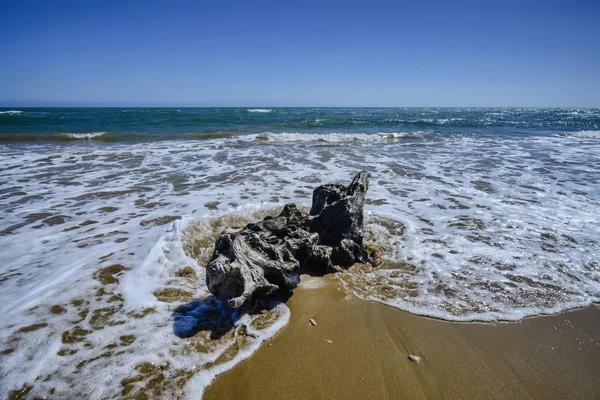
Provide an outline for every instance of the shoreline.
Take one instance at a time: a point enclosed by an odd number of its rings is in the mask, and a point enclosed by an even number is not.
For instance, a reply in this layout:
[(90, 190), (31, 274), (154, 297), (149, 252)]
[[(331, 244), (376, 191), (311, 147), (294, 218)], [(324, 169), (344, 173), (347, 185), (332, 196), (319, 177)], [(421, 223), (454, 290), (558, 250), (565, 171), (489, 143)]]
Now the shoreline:
[[(535, 399), (570, 398), (592, 399), (600, 397), (600, 324), (600, 307), (595, 305), (550, 316), (531, 317), (515, 322), (454, 322), (418, 316), (380, 303), (362, 300), (344, 291), (335, 276), (319, 278), (306, 277), (286, 304), (292, 310), (289, 324), (263, 345), (248, 359), (216, 377), (204, 393), (203, 399), (345, 399), (490, 398), (531, 398)], [(409, 360), (411, 354), (421, 357), (419, 364)], [(312, 317), (317, 326), (308, 322)]]

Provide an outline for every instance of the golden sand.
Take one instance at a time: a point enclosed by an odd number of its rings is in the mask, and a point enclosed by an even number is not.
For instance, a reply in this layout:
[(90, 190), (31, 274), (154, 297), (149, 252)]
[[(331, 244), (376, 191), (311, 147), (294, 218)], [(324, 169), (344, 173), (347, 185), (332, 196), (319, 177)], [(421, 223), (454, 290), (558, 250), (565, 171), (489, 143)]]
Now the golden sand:
[[(553, 316), (530, 318), (518, 322), (489, 324), (450, 322), (416, 316), (378, 303), (361, 300), (343, 291), (335, 277), (327, 276), (323, 278), (303, 277), (303, 282), (287, 302), (292, 314), (289, 324), (250, 358), (217, 378), (205, 392), (204, 399), (341, 399), (346, 400), (365, 399), (600, 399), (600, 308), (594, 306)], [(419, 363), (408, 360), (410, 354), (422, 358)]]

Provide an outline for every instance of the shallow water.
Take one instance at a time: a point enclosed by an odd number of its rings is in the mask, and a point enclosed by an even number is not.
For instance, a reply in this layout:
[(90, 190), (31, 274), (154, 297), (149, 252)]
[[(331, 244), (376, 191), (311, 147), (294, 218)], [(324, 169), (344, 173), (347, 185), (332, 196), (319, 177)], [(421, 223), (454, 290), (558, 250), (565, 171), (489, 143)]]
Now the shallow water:
[[(199, 395), (214, 376), (248, 356), (265, 340), (286, 324), (290, 312), (282, 303), (259, 315), (245, 309), (234, 315), (210, 299), (204, 283), (204, 265), (212, 250), (213, 240), (224, 227), (241, 227), (291, 202), (310, 207), (312, 190), (322, 182), (347, 181), (361, 168), (372, 174), (365, 210), (367, 243), (376, 251), (376, 267), (358, 266), (337, 275), (348, 292), (418, 314), (453, 320), (511, 320), (583, 306), (600, 300), (600, 136), (595, 118), (586, 114), (574, 122), (571, 109), (551, 118), (582, 128), (578, 130), (536, 131), (508, 134), (497, 126), (472, 131), (453, 124), (452, 132), (419, 126), (400, 132), (383, 127), (344, 132), (310, 130), (300, 133), (274, 129), (252, 133), (214, 136), (199, 140), (138, 140), (102, 144), (83, 137), (73, 142), (4, 141), (0, 148), (0, 313), (0, 397), (12, 390), (29, 390), (28, 396), (105, 398), (119, 396), (181, 397)], [(206, 313), (226, 322), (224, 333), (201, 320)], [(245, 112), (253, 118), (282, 118), (280, 110)], [(510, 131), (510, 119), (500, 111), (495, 117)], [(543, 117), (537, 116), (518, 129), (533, 129)], [(357, 122), (365, 119), (356, 115), (345, 119)]]

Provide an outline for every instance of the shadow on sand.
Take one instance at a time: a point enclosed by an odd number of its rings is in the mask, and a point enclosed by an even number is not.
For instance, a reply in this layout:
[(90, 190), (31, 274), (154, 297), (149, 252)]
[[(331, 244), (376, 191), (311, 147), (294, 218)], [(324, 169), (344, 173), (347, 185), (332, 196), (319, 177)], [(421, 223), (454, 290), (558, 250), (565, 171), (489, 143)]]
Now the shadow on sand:
[(235, 309), (230, 308), (226, 301), (218, 299), (212, 296), (204, 300), (195, 300), (189, 303), (180, 305), (175, 309), (172, 315), (174, 320), (173, 325), (173, 331), (175, 335), (181, 338), (188, 338), (193, 336), (202, 331), (211, 331), (210, 338), (216, 340), (222, 337), (235, 327), (238, 320), (246, 314), (254, 315), (273, 308), (282, 302), (285, 302), (291, 294), (283, 297), (277, 297), (261, 301), (252, 308), (246, 307), (242, 307)]

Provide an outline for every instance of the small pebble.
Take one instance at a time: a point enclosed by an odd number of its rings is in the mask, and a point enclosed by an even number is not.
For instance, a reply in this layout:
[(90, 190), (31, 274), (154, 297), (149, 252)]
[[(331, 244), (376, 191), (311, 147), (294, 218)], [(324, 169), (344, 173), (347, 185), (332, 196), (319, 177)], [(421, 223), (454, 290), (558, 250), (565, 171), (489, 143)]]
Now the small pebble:
[(317, 326), (317, 324), (315, 320), (311, 318), (309, 321), (311, 325), (316, 326)]
[(269, 343), (268, 346), (271, 347), (272, 345), (272, 343)]
[(326, 342), (331, 343), (333, 343), (331, 340), (327, 339), (326, 338)]
[(414, 362), (419, 363), (421, 361), (421, 357), (414, 355), (412, 355), (412, 354), (408, 356), (409, 360)]

